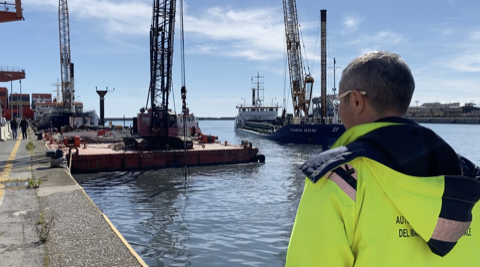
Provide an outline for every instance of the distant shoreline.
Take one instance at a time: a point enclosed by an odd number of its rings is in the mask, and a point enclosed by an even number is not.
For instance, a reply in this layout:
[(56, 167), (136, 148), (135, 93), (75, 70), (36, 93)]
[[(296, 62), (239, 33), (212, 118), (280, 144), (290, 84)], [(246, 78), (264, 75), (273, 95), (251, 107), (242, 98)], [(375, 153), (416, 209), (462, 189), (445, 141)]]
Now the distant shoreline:
[[(480, 117), (406, 117), (419, 123), (430, 123), (451, 124), (475, 124), (480, 125)], [(235, 120), (235, 117), (196, 117), (200, 121), (228, 121)], [(112, 121), (132, 121), (133, 117), (117, 117), (113, 118), (105, 118), (105, 122)]]
[[(106, 122), (111, 121), (132, 121), (134, 117), (129, 117), (125, 116), (127, 117), (106, 117), (105, 120)], [(195, 117), (199, 120), (235, 120), (235, 117)]]
[(197, 117), (197, 118), (199, 121), (208, 120), (235, 120), (235, 117)]
[(473, 124), (480, 125), (480, 117), (407, 117), (407, 118), (415, 121), (418, 123), (429, 123), (448, 124)]

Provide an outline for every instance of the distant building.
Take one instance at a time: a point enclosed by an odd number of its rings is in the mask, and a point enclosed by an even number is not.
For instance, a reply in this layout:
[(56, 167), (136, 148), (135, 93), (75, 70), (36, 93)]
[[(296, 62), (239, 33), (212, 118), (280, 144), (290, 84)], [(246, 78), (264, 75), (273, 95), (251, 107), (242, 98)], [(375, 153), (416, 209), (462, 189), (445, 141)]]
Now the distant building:
[(473, 103), (465, 103), (465, 107), (472, 107), (476, 106), (476, 104), (472, 102)]
[(460, 103), (456, 102), (452, 103), (448, 103), (444, 104), (437, 102), (433, 102), (435, 103), (426, 103), (422, 104), (423, 107), (434, 108), (458, 108), (460, 107)]

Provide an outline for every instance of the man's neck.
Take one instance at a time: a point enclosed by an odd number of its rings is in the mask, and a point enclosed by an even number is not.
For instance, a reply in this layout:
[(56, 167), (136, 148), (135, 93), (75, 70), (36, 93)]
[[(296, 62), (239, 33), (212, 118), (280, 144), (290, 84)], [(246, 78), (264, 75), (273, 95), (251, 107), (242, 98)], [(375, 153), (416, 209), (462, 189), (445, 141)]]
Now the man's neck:
[(384, 118), (394, 117), (403, 118), (406, 116), (393, 112), (387, 111), (388, 112), (384, 112), (381, 114), (375, 113), (373, 112), (367, 116), (361, 117), (363, 118), (357, 118), (359, 119), (356, 124), (357, 125), (375, 122)]

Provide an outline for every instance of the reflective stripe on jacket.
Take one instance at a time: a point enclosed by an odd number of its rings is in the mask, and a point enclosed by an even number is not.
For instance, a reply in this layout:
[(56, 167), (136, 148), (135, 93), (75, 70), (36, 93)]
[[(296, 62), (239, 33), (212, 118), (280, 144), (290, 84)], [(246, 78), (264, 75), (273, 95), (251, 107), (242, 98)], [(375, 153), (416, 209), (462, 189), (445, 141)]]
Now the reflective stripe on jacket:
[[(287, 253), (287, 266), (436, 266), (480, 266), (480, 208), (476, 204), (480, 198), (480, 169), (463, 157), (458, 157), (448, 145), (431, 131), (407, 120), (398, 122), (387, 121), (351, 127), (334, 145), (332, 149), (321, 154), (304, 163), (301, 169), (307, 176), (303, 195), (300, 202)], [(391, 153), (404, 153), (404, 157), (396, 158), (384, 147), (396, 141), (399, 148)], [(445, 173), (442, 175), (411, 175), (411, 173)], [(399, 151), (412, 145), (413, 153)], [(424, 143), (425, 147), (414, 149)], [(406, 170), (407, 174), (398, 170)]]

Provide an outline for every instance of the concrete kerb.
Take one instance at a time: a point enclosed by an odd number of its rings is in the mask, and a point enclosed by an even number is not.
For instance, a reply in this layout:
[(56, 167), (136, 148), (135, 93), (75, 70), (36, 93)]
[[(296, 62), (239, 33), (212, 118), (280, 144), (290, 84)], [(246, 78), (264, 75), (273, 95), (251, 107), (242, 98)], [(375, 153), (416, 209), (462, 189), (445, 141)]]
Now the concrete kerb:
[[(38, 190), (37, 192), (38, 197), (55, 193), (60, 191), (63, 192), (77, 190), (81, 190), (85, 196), (90, 202), (98, 213), (104, 218), (105, 222), (107, 222), (111, 229), (115, 234), (122, 242), (142, 267), (149, 267), (130, 245), (116, 228), (111, 222), (106, 215), (101, 212), (100, 210), (84, 190), (73, 177), (68, 170), (65, 170), (65, 173), (68, 175), (75, 185), (69, 186), (62, 186), (62, 189), (58, 188), (58, 190), (54, 188), (50, 188), (49, 190)], [(45, 147), (49, 150), (49, 148), (46, 142), (44, 142)]]

